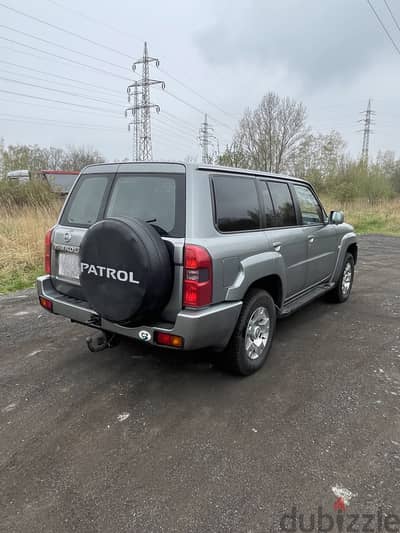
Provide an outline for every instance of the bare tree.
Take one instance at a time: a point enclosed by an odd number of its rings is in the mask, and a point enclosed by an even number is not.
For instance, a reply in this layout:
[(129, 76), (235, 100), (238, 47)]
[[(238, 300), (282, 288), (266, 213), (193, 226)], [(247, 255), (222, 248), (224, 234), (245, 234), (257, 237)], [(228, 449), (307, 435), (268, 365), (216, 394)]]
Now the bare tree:
[(290, 166), (290, 162), (297, 148), (309, 131), (306, 125), (306, 111), (304, 105), (289, 98), (280, 98), (277, 94), (270, 92), (264, 96), (260, 104), (254, 111), (247, 109), (234, 136), (232, 146), (221, 155), (221, 161), (228, 165), (233, 157), (241, 166), (267, 171), (278, 172), (286, 171)]
[(68, 146), (64, 153), (64, 157), (61, 166), (61, 170), (80, 170), (89, 164), (100, 163), (104, 162), (103, 156), (96, 150), (92, 148), (83, 146)]

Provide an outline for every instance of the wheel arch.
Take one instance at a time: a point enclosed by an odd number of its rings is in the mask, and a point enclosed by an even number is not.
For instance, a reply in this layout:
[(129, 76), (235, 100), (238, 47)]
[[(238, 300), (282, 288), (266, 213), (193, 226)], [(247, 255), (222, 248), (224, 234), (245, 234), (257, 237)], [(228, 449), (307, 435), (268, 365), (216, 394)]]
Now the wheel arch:
[(347, 253), (351, 253), (351, 256), (352, 254), (354, 260), (354, 264), (358, 263), (357, 262), (358, 254), (358, 247), (357, 243), (353, 242), (355, 243), (350, 244), (347, 249)]
[(254, 281), (248, 288), (246, 294), (252, 289), (262, 289), (269, 293), (278, 309), (281, 309), (282, 304), (283, 300), (283, 286), (281, 278), (278, 274), (271, 274)]

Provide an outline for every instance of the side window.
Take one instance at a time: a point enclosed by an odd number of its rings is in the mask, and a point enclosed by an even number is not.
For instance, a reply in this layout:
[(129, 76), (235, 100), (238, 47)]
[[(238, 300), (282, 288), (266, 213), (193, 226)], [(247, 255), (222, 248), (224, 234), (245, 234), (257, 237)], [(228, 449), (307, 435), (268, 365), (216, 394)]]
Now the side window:
[(304, 225), (317, 224), (323, 223), (323, 216), (321, 208), (314, 195), (308, 187), (299, 185), (294, 185), (294, 187), (298, 201), (302, 217), (302, 222)]
[(267, 182), (261, 182), (261, 187), (264, 206), (263, 205), (265, 217), (266, 227), (274, 227), (274, 210), (270, 193)]
[(260, 209), (256, 187), (255, 180), (253, 179), (223, 176), (213, 177), (216, 214), (216, 224), (220, 231), (227, 232), (260, 229)]
[(290, 192), (289, 187), (286, 183), (276, 182), (269, 182), (269, 188), (271, 193), (272, 201), (274, 208), (273, 226), (278, 227), (293, 226), (297, 225), (296, 215), (292, 197)]

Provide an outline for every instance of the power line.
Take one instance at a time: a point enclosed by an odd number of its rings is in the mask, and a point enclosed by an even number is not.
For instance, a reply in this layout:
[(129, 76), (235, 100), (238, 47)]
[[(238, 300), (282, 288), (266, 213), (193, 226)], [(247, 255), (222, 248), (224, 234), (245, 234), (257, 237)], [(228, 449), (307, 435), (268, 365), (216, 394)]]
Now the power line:
[[(0, 6), (11, 11), (40, 23), (81, 39), (85, 41), (123, 56), (126, 57), (131, 58), (131, 56), (113, 48), (66, 29), (29, 14), (0, 2)], [(100, 72), (108, 74), (118, 78), (127, 80), (129, 78), (124, 78), (113, 73), (89, 65), (83, 64), (74, 60), (55, 54), (9, 39), (2, 37), (0, 37), (2, 39), (15, 44), (26, 47), (57, 58), (84, 66)], [(204, 114), (204, 111), (194, 106), (183, 99), (176, 96), (173, 93), (169, 92), (167, 93), (182, 103), (203, 114)], [(210, 116), (214, 121), (231, 130), (232, 127), (215, 118), (210, 115)]]
[(400, 26), (390, 6), (389, 5), (387, 0), (384, 0), (385, 5), (390, 14), (393, 21), (400, 33)]
[[(123, 128), (112, 127), (99, 124), (90, 124), (63, 122), (57, 120), (45, 119), (36, 117), (22, 116), (6, 114), (0, 114), (0, 118), (5, 121), (16, 122), (31, 124), (36, 124), (47, 125), (53, 127), (55, 126), (68, 127), (87, 129), (99, 131), (103, 130), (108, 131), (120, 132), (120, 133), (125, 135)], [(156, 143), (168, 143), (172, 146), (181, 148), (185, 151), (194, 147), (188, 143), (186, 144), (180, 140), (176, 141), (171, 139), (168, 137), (162, 137), (158, 138), (156, 135)]]
[(168, 72), (164, 69), (160, 68), (160, 71), (167, 75), (177, 83), (183, 87), (199, 97), (205, 101), (205, 102), (219, 110), (222, 113), (232, 118), (236, 119), (236, 117), (230, 113), (227, 112), (221, 108), (221, 107), (214, 103), (209, 100), (194, 89), (189, 86), (185, 83), (181, 81), (177, 78)]
[(24, 43), (0, 36), (0, 39), (17, 45), (26, 48), (37, 51), (44, 54), (72, 63), (103, 73), (126, 81), (127, 79), (129, 82), (129, 78), (121, 76), (116, 74), (94, 66), (83, 63), (73, 59), (46, 51)]
[[(41, 77), (23, 73), (10, 71), (6, 69), (2, 69), (1, 72), (15, 76), (20, 76), (26, 79), (31, 79), (41, 81), (48, 83), (50, 81), (46, 78)], [(67, 83), (64, 81), (56, 81), (52, 80), (51, 84), (60, 85), (66, 87), (77, 88), (81, 90), (92, 91), (93, 89), (92, 87), (88, 88), (80, 86), (75, 84)], [(98, 89), (102, 92), (105, 92), (105, 96), (110, 96), (106, 89), (100, 88)], [(116, 91), (111, 91), (111, 95), (116, 95), (120, 96), (120, 93)], [(75, 81), (79, 84), (79, 80), (74, 80), (70, 78), (71, 81)], [(69, 79), (67, 77), (59, 76), (67, 80)], [(30, 69), (34, 71), (37, 69)], [(50, 73), (44, 73), (50, 75)], [(94, 88), (96, 86), (93, 84)], [(54, 76), (58, 77), (57, 75)]]
[[(112, 76), (126, 81), (130, 81), (129, 78), (121, 76), (111, 72), (75, 60), (34, 47), (33, 46), (0, 36), (0, 39), (13, 43), (28, 49), (37, 51), (44, 54), (69, 62)], [(203, 114), (203, 111), (199, 108), (191, 104), (185, 100), (179, 97), (168, 91), (164, 91), (171, 97), (198, 112)], [(214, 117), (210, 117), (216, 122), (217, 122), (224, 127), (232, 131), (232, 127)]]
[[(122, 31), (114, 26), (104, 22), (81, 11), (65, 5), (54, 0), (49, 0), (47, 1), (56, 6), (69, 11), (77, 14), (93, 22), (109, 29), (119, 34), (123, 34), (132, 39), (132, 35)], [(177, 83), (200, 98), (207, 103), (217, 109), (222, 113), (232, 118), (237, 119), (232, 114), (227, 112), (218, 105), (211, 101), (196, 90), (191, 87), (186, 83), (180, 80), (165, 69), (161, 68), (159, 70), (165, 74)], [(143, 42), (145, 39), (133, 36), (137, 40)]]
[(400, 49), (392, 37), (379, 15), (373, 6), (370, 0), (366, 0), (373, 13), (387, 36), (391, 42), (393, 46), (399, 55), (400, 55)]
[[(75, 107), (84, 108), (82, 109), (98, 110), (98, 108), (91, 106), (69, 102), (41, 97), (19, 92), (6, 90), (0, 88), (0, 92), (7, 94), (18, 96), (22, 96), (28, 98), (38, 100), (50, 102), (63, 104)], [(103, 109), (102, 112), (110, 114), (116, 114), (110, 111)]]
[(185, 128), (189, 130), (195, 135), (197, 135), (197, 132), (195, 126), (189, 122), (185, 120), (180, 118), (173, 114), (164, 110), (162, 110), (161, 115), (165, 114), (166, 115), (173, 120), (174, 120), (183, 124)]
[(47, 87), (45, 86), (17, 80), (0, 76), (0, 79), (4, 81), (16, 83), (27, 86), (31, 87), (38, 88), (45, 90), (64, 94), (76, 97), (88, 99), (89, 100), (107, 104), (110, 105), (115, 105), (114, 103), (107, 100), (97, 99), (99, 98), (92, 97), (78, 93), (75, 93), (56, 88)]
[[(63, 76), (18, 64), (0, 59), (0, 63), (8, 65), (48, 76), (52, 76), (58, 79), (72, 81), (88, 87), (88, 89), (69, 83), (68, 86), (75, 88), (89, 90), (95, 88), (110, 95), (121, 95), (120, 91), (114, 91), (110, 89), (102, 88), (98, 88), (96, 84), (87, 83), (70, 77)], [(167, 116), (178, 124), (178, 128), (191, 136), (197, 136), (197, 133), (193, 124), (183, 119), (182, 119), (171, 113), (164, 110), (163, 109), (162, 114)], [(4, 69), (1, 71), (11, 74), (21, 76), (25, 78), (31, 78), (35, 80), (48, 82), (48, 79), (27, 75), (24, 73), (14, 73)], [(62, 84), (64, 87), (64, 82), (57, 82), (53, 81), (52, 84)], [(56, 107), (51, 109), (57, 109)]]
[(71, 127), (82, 128), (87, 128), (99, 130), (106, 130), (119, 131), (123, 133), (123, 128), (113, 128), (109, 126), (105, 126), (101, 124), (87, 124), (81, 123), (65, 122), (57, 120), (45, 119), (38, 117), (15, 115), (5, 113), (1, 113), (0, 115), (2, 119), (7, 120), (14, 120), (19, 122), (40, 123), (54, 126), (55, 125)]
[(0, 6), (4, 8), (14, 12), (20, 15), (50, 27), (57, 30), (73, 36), (112, 52), (122, 55), (131, 59), (129, 55), (125, 54), (120, 51), (108, 46), (88, 38), (70, 30), (68, 30), (57, 25), (48, 22), (44, 20), (17, 9), (1, 2), (0, 1)]
[[(157, 124), (162, 125), (175, 135), (185, 138), (193, 138), (193, 133), (183, 129), (178, 129), (174, 126), (168, 123), (163, 121), (160, 117), (157, 117)], [(119, 113), (114, 113), (110, 110), (102, 108), (95, 108), (91, 106), (84, 106), (84, 107), (96, 112), (96, 114), (101, 114), (109, 116), (111, 114), (117, 117), (121, 117)], [(11, 93), (16, 94), (30, 98), (38, 98), (41, 100), (52, 102), (59, 102), (55, 100), (51, 99), (36, 97), (32, 95), (23, 95), (20, 93)], [(78, 105), (71, 102), (61, 102), (64, 105), (71, 105), (73, 106)], [(42, 86), (38, 86), (33, 84), (25, 84), (31, 86), (42, 88)], [(55, 107), (54, 107), (44, 106), (51, 109), (60, 109)], [(23, 104), (30, 105), (26, 102), (22, 102)], [(76, 94), (67, 92), (67, 94)], [(56, 88), (54, 91), (59, 92)]]
[[(72, 81), (94, 88), (98, 89), (98, 85), (86, 82), (69, 77), (63, 76), (33, 68), (0, 59), (0, 62), (6, 64), (46, 75), (70, 81)], [(3, 46), (1, 48), (3, 51), (4, 49), (30, 56), (42, 60), (42, 57), (36, 54), (29, 52), (15, 49), (11, 47)], [(115, 94), (121, 95), (121, 93), (110, 89), (104, 88), (100, 90)]]
[[(204, 112), (200, 109), (181, 98), (166, 90), (165, 93), (184, 104), (196, 111), (202, 114), (204, 114)], [(213, 122), (217, 122), (224, 127), (229, 128), (227, 129), (232, 130), (232, 127), (223, 122), (220, 121), (214, 117), (213, 118), (210, 114), (209, 116), (215, 121)]]
[(6, 30), (14, 32), (18, 34), (23, 35), (28, 37), (50, 45), (55, 46), (64, 50), (92, 59), (123, 70), (126, 71), (127, 67), (120, 65), (98, 57), (85, 53), (79, 50), (76, 50), (54, 42), (17, 29), (10, 27), (6, 25), (0, 24), (0, 28), (5, 28)]

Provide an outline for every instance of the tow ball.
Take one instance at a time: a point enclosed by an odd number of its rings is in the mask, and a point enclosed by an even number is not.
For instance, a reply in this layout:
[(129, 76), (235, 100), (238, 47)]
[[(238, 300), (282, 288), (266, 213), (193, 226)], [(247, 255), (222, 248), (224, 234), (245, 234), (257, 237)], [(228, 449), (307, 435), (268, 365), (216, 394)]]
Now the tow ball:
[(119, 342), (119, 335), (110, 333), (103, 331), (99, 332), (86, 338), (86, 342), (89, 350), (92, 352), (99, 352), (108, 348), (116, 346)]

